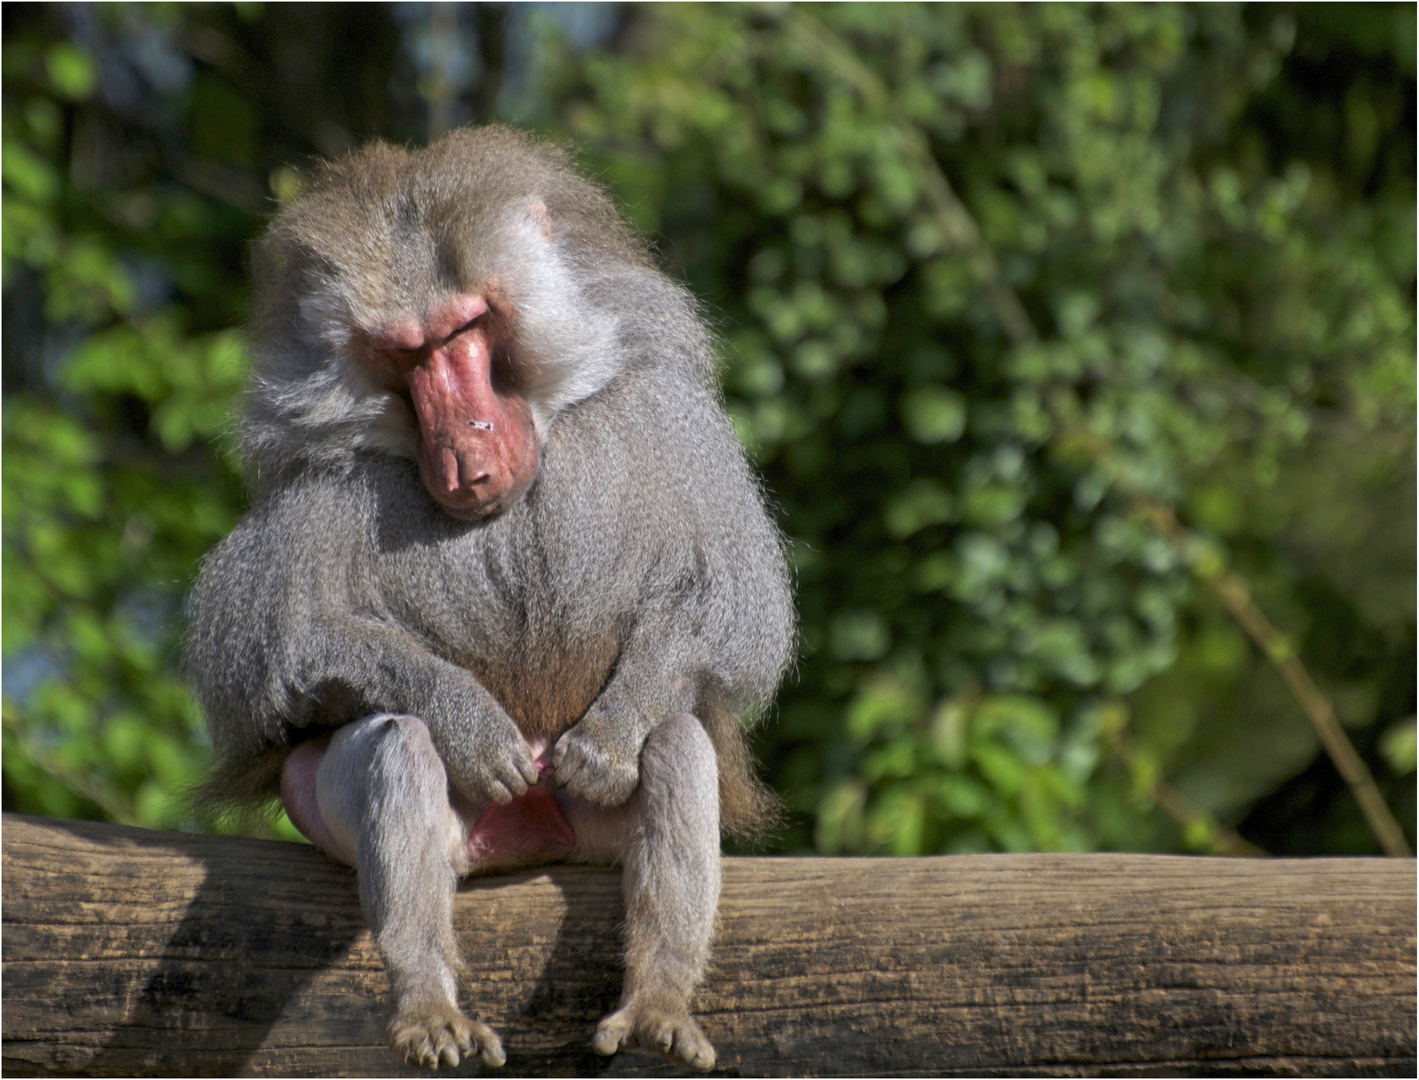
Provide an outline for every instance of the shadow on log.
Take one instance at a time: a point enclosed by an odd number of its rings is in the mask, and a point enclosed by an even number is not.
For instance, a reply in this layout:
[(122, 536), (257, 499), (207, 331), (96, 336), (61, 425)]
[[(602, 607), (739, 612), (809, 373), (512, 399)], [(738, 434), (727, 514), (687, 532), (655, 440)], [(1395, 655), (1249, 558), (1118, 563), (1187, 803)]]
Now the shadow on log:
[[(1248, 860), (1124, 855), (990, 855), (909, 859), (729, 858), (715, 958), (695, 1006), (726, 1075), (1415, 1075), (1415, 862), (1377, 859)], [(379, 957), (361, 919), (353, 876), (304, 845), (196, 836), (6, 815), (3, 822), (3, 1063), (5, 1075), (420, 1075), (395, 1064), (383, 1047), (386, 984)], [(500, 1028), (509, 1058), (502, 1075), (640, 1075), (678, 1072), (654, 1056), (631, 1051), (603, 1060), (588, 1048), (595, 1021), (614, 1005), (619, 988), (620, 879), (613, 871), (561, 866), (468, 881), (457, 898), (456, 927), (469, 970), (462, 986), (465, 1006)]]

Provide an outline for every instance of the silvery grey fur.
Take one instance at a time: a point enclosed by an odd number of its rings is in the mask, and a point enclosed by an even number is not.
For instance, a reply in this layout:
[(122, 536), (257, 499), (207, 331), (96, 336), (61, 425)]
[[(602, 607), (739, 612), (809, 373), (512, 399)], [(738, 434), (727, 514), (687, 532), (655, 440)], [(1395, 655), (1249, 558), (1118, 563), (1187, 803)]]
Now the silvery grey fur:
[[(602, 195), (570, 169), (561, 153), (499, 127), (456, 132), (418, 153), (378, 144), (325, 168), (278, 219), (256, 255), (255, 373), (241, 432), (254, 497), (251, 511), (205, 562), (195, 591), (187, 662), (220, 758), (211, 789), (219, 799), (273, 794), (283, 760), (297, 744), (357, 722), (400, 737), (343, 734), (333, 752), (365, 775), (342, 793), (321, 782), (338, 824), (353, 829), (362, 899), (390, 968), (397, 998), (391, 1040), (411, 1061), (454, 1062), (473, 1046), (489, 1066), (502, 1063), (496, 1034), (459, 1016), (451, 979), (458, 966), (449, 920), (457, 858), (427, 840), (427, 815), (510, 800), (537, 780), (531, 743), (551, 745), (555, 780), (588, 860), (624, 862), (628, 910), (628, 975), (622, 1007), (602, 1022), (594, 1045), (604, 1053), (635, 1042), (705, 1068), (714, 1052), (687, 1014), (688, 998), (705, 967), (718, 889), (718, 830), (751, 831), (771, 803), (752, 775), (742, 726), (770, 701), (793, 652), (793, 606), (780, 541), (713, 387), (711, 342), (686, 293), (656, 270)], [(446, 516), (422, 485), (414, 458), (415, 422), (408, 400), (375, 384), (361, 358), (369, 338), (392, 319), (422, 316), (438, 298), (483, 287), (495, 281), (518, 314), (505, 359), (530, 406), (541, 448), (541, 472), (521, 500), (496, 517), (469, 523)]]

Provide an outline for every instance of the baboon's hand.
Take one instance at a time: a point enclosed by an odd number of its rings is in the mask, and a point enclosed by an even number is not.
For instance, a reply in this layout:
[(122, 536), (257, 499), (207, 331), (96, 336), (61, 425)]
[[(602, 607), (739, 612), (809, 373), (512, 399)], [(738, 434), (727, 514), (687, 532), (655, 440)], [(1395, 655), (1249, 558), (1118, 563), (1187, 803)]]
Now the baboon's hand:
[(452, 744), (440, 747), (451, 780), (456, 788), (471, 800), (482, 805), (492, 801), (503, 805), (525, 793), (538, 779), (539, 773), (532, 751), (512, 720), (503, 713), (485, 718), (483, 723), (453, 732)]
[(603, 708), (597, 703), (581, 721), (562, 736), (554, 746), (552, 754), (552, 786), (603, 807), (620, 806), (632, 796), (639, 782), (639, 756), (646, 737), (634, 721)]

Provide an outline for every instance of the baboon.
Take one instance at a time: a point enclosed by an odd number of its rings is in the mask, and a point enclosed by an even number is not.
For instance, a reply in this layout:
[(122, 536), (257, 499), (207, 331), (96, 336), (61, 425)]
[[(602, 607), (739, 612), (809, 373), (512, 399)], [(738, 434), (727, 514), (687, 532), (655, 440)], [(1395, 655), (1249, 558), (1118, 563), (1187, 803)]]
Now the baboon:
[(458, 130), (419, 151), (377, 143), (320, 169), (276, 219), (254, 255), (253, 376), (240, 429), (253, 506), (231, 535), (207, 557), (194, 590), (186, 666), (207, 716), (219, 762), (208, 790), (217, 801), (280, 797), (296, 827), (331, 856), (356, 867), (360, 899), (388, 969), (394, 996), (389, 1042), (398, 1057), (436, 1068), (475, 1053), (490, 1067), (506, 1061), (498, 1034), (459, 1011), (452, 906), (458, 877), (481, 870), (560, 860), (623, 865), (626, 976), (620, 1005), (597, 1025), (592, 1046), (604, 1055), (634, 1044), (708, 1070), (716, 1053), (687, 1008), (707, 961), (720, 889), (720, 833), (752, 830), (773, 805), (746, 752), (745, 724), (767, 707), (793, 655), (795, 621), (782, 543), (716, 393), (711, 338), (686, 291), (663, 275), (607, 198), (555, 148), (503, 127)]

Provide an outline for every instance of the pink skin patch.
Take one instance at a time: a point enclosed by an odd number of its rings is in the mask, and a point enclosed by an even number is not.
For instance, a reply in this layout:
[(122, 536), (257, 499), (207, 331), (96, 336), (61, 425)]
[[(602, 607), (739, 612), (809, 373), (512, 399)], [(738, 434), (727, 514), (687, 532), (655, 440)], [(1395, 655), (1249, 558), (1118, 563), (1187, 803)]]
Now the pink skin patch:
[[(491, 803), (481, 809), (453, 801), (468, 830), (465, 851), (469, 871), (524, 866), (563, 858), (571, 854), (579, 843), (554, 794), (548, 790), (547, 778), (550, 773), (550, 750), (540, 740), (532, 745), (540, 779), (523, 794), (507, 804)], [(286, 760), (281, 779), (281, 799), (292, 822), (315, 845), (346, 865), (356, 866), (356, 851), (344, 829), (323, 819), (317, 800), (316, 773), (327, 749), (322, 742), (306, 742), (297, 747)]]
[[(421, 322), (411, 319), (384, 327), (372, 340), (378, 372), (392, 385), (407, 387), (419, 422), (418, 462), (423, 483), (449, 515), (471, 521), (504, 510), (518, 499), (537, 475), (538, 449), (529, 406), (519, 394), (494, 387), (493, 366), (496, 347), (507, 332), (508, 318), (480, 295), (466, 294), (453, 297), (437, 307)], [(496, 299), (496, 287), (488, 282), (484, 292)]]
[(323, 742), (314, 741), (301, 744), (288, 757), (282, 771), (280, 789), (282, 802), (291, 821), (303, 835), (319, 848), (347, 865), (355, 865), (356, 853), (344, 837), (337, 838), (323, 818), (317, 800), (316, 773), (327, 749)]
[(548, 789), (547, 779), (550, 772), (550, 752), (534, 743), (539, 780), (521, 796), (504, 805), (495, 803), (488, 805), (474, 823), (467, 842), (466, 853), (473, 867), (518, 866), (565, 857), (577, 846), (577, 839), (556, 798)]

